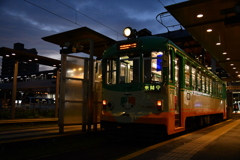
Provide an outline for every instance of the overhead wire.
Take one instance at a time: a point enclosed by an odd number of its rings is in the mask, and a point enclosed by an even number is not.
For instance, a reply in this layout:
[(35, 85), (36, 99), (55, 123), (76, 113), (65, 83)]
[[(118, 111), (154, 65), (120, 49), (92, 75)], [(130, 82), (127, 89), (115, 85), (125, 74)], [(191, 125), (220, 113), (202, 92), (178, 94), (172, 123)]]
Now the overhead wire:
[(66, 18), (63, 17), (57, 14), (42, 7), (33, 3), (26, 0), (23, 0), (26, 2), (32, 5), (34, 5), (34, 6), (39, 8), (50, 13), (63, 19), (77, 25), (83, 27), (83, 26)]
[(163, 3), (160, 1), (162, 0), (158, 0), (161, 5), (162, 3), (162, 6), (165, 7)]
[[(27, 0), (23, 0), (26, 2), (45, 11), (50, 13), (67, 21), (82, 27), (84, 26), (79, 24), (77, 22), (77, 14), (76, 15), (76, 22), (70, 20), (64, 17), (44, 8), (38, 5)], [(117, 31), (102, 23), (98, 21), (83, 13), (64, 3), (58, 0), (55, 0), (58, 2), (66, 6), (71, 9), (76, 11), (76, 13), (80, 13), (81, 14), (90, 19), (98, 23), (111, 30), (117, 33), (117, 40), (118, 38), (118, 34), (120, 34), (120, 35), (122, 34)]]
[[(171, 27), (181, 26), (180, 27), (179, 31), (182, 31), (178, 34), (181, 34), (183, 31), (182, 25), (180, 23), (178, 24), (169, 26), (165, 25), (162, 19), (162, 18), (170, 16), (174, 18), (168, 11), (160, 13), (156, 16), (156, 19), (160, 24), (166, 28), (168, 32), (166, 33), (168, 33), (168, 37), (174, 36), (172, 35), (171, 34), (172, 31), (169, 30), (170, 26)], [(158, 0), (161, 5), (165, 8), (165, 5), (160, 1), (162, 0)], [(173, 0), (172, 0), (175, 4), (177, 3)], [(164, 15), (164, 14), (170, 14), (165, 16)], [(158, 18), (159, 16), (159, 20)]]
[(102, 23), (98, 21), (87, 15), (83, 13), (68, 5), (64, 3), (59, 0), (55, 0), (58, 2), (62, 4), (75, 11), (78, 13), (79, 13), (88, 18), (98, 23), (111, 30), (117, 33), (118, 34), (122, 34), (117, 31)]

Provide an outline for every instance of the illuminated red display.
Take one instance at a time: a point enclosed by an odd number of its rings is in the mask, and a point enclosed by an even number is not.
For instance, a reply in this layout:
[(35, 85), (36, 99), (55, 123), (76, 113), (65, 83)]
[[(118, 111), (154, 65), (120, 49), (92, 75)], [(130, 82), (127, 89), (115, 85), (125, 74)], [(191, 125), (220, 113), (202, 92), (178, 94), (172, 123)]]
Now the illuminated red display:
[(137, 47), (137, 43), (132, 43), (128, 44), (123, 44), (119, 46), (120, 51), (121, 50), (125, 50), (127, 49), (136, 48)]

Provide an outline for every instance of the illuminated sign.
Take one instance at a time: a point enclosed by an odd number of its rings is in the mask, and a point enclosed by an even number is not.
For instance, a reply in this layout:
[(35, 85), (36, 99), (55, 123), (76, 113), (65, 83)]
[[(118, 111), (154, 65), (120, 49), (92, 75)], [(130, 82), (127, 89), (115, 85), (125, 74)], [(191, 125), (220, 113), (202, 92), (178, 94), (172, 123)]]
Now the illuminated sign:
[(240, 90), (240, 86), (227, 86), (227, 90)]
[(159, 84), (144, 84), (143, 89), (145, 91), (160, 91), (161, 87)]
[(137, 43), (135, 41), (134, 43), (124, 44), (123, 44), (119, 46), (119, 50), (124, 50), (128, 49), (135, 48), (137, 47)]

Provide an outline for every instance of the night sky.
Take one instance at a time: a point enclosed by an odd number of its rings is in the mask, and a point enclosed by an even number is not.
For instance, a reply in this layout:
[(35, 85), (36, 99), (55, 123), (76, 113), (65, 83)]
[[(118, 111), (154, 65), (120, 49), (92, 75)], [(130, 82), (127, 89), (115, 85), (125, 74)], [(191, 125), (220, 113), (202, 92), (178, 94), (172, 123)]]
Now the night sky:
[[(125, 38), (122, 35), (122, 31), (125, 27), (129, 26), (137, 30), (145, 28), (149, 29), (154, 34), (163, 33), (167, 32), (167, 29), (157, 22), (156, 17), (158, 14), (166, 11), (162, 4), (157, 0), (0, 0), (0, 47), (4, 47), (13, 48), (13, 44), (19, 42), (24, 44), (26, 49), (36, 48), (39, 55), (45, 56), (51, 58), (60, 59), (59, 46), (44, 41), (40, 38), (58, 33), (79, 28), (85, 26), (90, 28), (115, 40), (121, 40)], [(160, 0), (165, 6), (181, 2), (187, 0)], [(163, 20), (166, 25), (172, 25), (177, 23), (173, 17), (165, 17)], [(49, 69), (42, 66), (40, 70)], [(172, 30), (179, 29), (180, 28), (176, 28)]]

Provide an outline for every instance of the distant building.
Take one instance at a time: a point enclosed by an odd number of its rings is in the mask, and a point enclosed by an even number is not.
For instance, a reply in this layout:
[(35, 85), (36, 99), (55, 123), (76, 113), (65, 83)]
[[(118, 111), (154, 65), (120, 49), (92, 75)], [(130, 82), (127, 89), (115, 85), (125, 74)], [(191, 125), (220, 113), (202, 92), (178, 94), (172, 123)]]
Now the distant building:
[[(15, 60), (9, 57), (3, 57), (2, 60), (2, 69), (1, 74), (2, 76), (13, 75), (14, 69)], [(20, 74), (32, 72), (38, 72), (39, 70), (39, 64), (35, 63), (19, 61), (18, 68), (18, 74)], [(24, 48), (24, 44), (20, 43), (15, 43), (14, 45), (14, 49), (17, 50), (25, 52), (30, 53), (37, 55), (38, 52), (37, 51), (35, 48), (31, 49), (26, 49)]]

